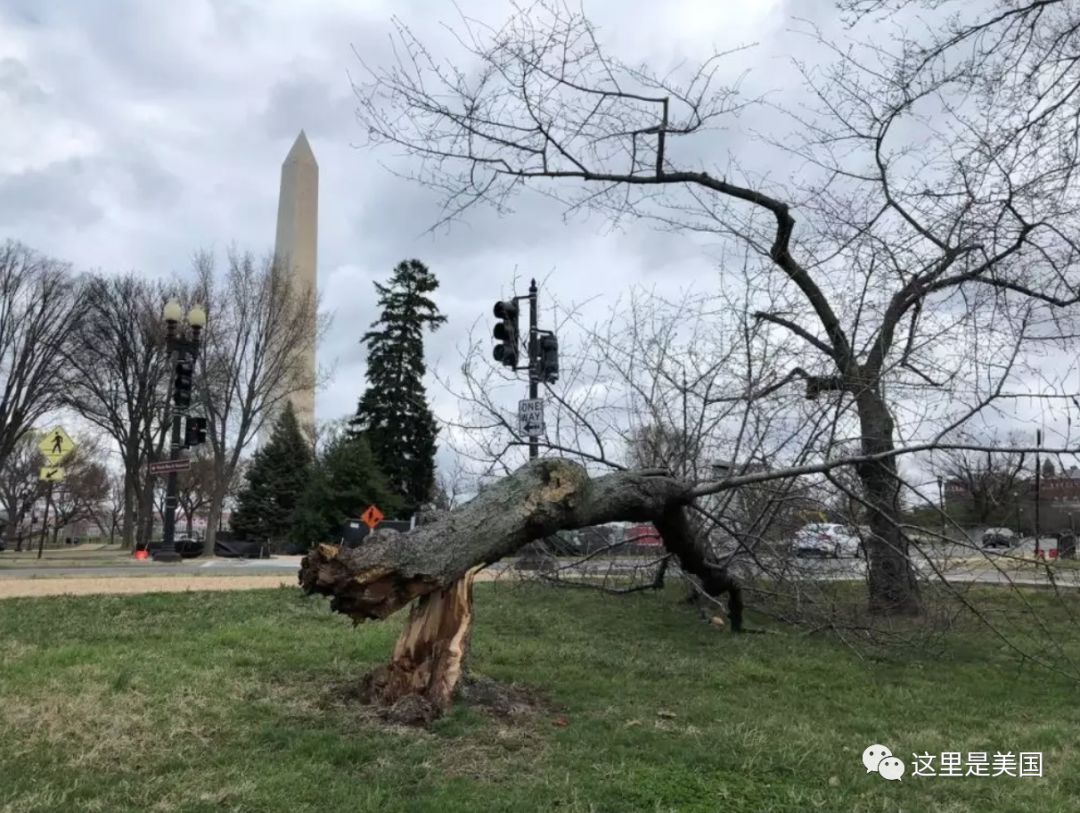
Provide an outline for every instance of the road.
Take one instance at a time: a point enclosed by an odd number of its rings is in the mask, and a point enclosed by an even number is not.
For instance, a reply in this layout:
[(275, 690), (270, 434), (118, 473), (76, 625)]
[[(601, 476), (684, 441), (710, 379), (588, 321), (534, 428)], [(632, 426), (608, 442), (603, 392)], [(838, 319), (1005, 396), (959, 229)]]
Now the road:
[[(969, 546), (949, 545), (926, 550), (926, 554), (912, 553), (916, 571), (924, 578), (935, 579), (940, 574), (950, 583), (1010, 584), (1034, 586), (1080, 587), (1080, 563), (1045, 563), (1033, 559), (1033, 546), (1014, 548), (1008, 551), (980, 551)], [(808, 581), (860, 581), (866, 579), (866, 564), (863, 559), (849, 558), (836, 559), (809, 557), (791, 559), (762, 554), (758, 558), (761, 568), (743, 557), (737, 570), (746, 575), (760, 574), (769, 577)], [(628, 575), (633, 571), (655, 563), (655, 557), (621, 557), (614, 560), (593, 561), (582, 566), (568, 565), (560, 571), (561, 575), (578, 576)]]
[[(108, 580), (122, 579), (131, 582), (152, 578), (154, 587), (146, 581), (145, 588), (158, 589), (171, 578), (187, 577), (182, 583), (192, 586), (182, 589), (197, 589), (210, 578), (220, 590), (226, 583), (217, 584), (216, 579), (244, 579), (253, 586), (259, 583), (295, 583), (301, 556), (280, 556), (263, 560), (225, 559), (221, 558), (205, 561), (194, 559), (175, 564), (159, 563), (112, 557), (88, 557), (85, 564), (72, 564), (73, 557), (69, 555), (52, 563), (23, 558), (0, 557), (0, 585), (16, 580), (46, 579), (60, 586), (64, 580), (96, 580), (103, 584)], [(932, 578), (939, 572), (951, 583), (1017, 584), (1035, 586), (1080, 587), (1080, 568), (1070, 563), (1053, 564), (1048, 568), (1030, 559), (1032, 552), (1019, 547), (1004, 553), (976, 551), (969, 547), (956, 545), (941, 547), (929, 552), (929, 556), (914, 555), (916, 569), (925, 577)], [(861, 559), (778, 558), (763, 556), (759, 559), (765, 567), (764, 572), (790, 579), (810, 581), (860, 581), (866, 577), (866, 563)], [(657, 557), (619, 557), (612, 560), (593, 560), (574, 565), (571, 560), (560, 560), (562, 576), (630, 575), (634, 570), (655, 564)], [(485, 571), (485, 578), (514, 577), (515, 560), (503, 560)], [(744, 557), (742, 570), (749, 564)]]

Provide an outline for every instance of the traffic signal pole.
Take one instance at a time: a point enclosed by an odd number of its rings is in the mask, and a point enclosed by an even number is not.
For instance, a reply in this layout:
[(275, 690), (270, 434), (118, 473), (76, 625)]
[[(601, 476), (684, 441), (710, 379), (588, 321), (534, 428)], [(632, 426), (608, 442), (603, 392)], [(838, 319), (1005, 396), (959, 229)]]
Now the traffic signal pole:
[[(538, 330), (538, 287), (534, 278), (532, 279), (529, 291), (530, 322), (528, 346), (529, 370), (529, 399), (538, 399), (539, 369), (539, 363), (537, 350)], [(538, 435), (529, 435), (529, 458), (534, 459), (538, 457)]]
[[(536, 280), (532, 279), (527, 295), (495, 302), (493, 315), (499, 320), (494, 326), (493, 335), (496, 341), (493, 351), (493, 359), (514, 371), (528, 370), (528, 401), (522, 401), (519, 405), (519, 431), (528, 431), (529, 460), (538, 458), (539, 436), (536, 431), (543, 426), (542, 409), (538, 395), (540, 382), (551, 384), (559, 379), (557, 338), (552, 331), (540, 330), (538, 326), (538, 288)], [(519, 323), (519, 301), (529, 299), (529, 332), (527, 340), (527, 364), (519, 364), (522, 339)], [(540, 405), (539, 420), (526, 423), (529, 419), (520, 417), (527, 406), (531, 411)]]
[[(189, 407), (193, 382), (192, 377), (199, 348), (200, 325), (192, 325), (189, 338), (182, 338), (177, 335), (177, 322), (167, 321), (167, 348), (176, 354), (171, 391), (171, 418), (170, 461), (179, 461), (186, 445), (182, 429)], [(167, 473), (162, 549), (153, 556), (156, 561), (177, 562), (182, 558), (176, 548), (175, 531), (178, 500), (178, 472), (174, 469)]]
[[(167, 476), (163, 538), (164, 548), (168, 553), (168, 560), (175, 561), (180, 559), (175, 543), (175, 518), (178, 501), (178, 472), (170, 471)], [(181, 430), (184, 408), (173, 405), (170, 450), (170, 461), (175, 461), (181, 458), (182, 445)]]

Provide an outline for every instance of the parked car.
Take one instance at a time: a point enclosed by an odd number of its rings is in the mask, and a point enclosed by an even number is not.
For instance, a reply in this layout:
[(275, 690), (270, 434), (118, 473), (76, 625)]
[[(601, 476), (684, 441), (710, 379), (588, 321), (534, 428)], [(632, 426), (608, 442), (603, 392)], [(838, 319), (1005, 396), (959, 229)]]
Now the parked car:
[[(174, 538), (175, 551), (183, 558), (192, 558), (200, 556), (203, 551), (203, 540), (195, 534), (190, 536), (185, 533), (181, 533)], [(163, 540), (151, 540), (148, 544), (144, 542), (136, 543), (135, 550), (140, 551), (145, 550), (152, 556), (158, 551), (164, 548)]]
[(182, 558), (194, 558), (203, 554), (203, 539), (197, 534), (181, 534), (175, 539), (176, 548)]
[(1002, 527), (993, 527), (985, 530), (982, 535), (981, 540), (981, 547), (988, 548), (996, 547), (1009, 548), (1013, 546), (1017, 540), (1014, 532), (1010, 529)]
[(824, 556), (836, 558), (843, 556), (859, 557), (863, 548), (859, 535), (850, 528), (844, 525), (832, 523), (815, 523), (804, 526), (796, 532), (794, 538), (794, 549), (797, 556)]

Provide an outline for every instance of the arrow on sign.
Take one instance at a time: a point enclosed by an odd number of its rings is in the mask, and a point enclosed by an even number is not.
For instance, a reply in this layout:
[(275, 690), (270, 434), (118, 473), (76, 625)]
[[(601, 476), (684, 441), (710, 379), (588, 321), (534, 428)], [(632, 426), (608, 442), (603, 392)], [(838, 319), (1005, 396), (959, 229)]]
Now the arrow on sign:
[(45, 466), (40, 469), (40, 473), (39, 480), (47, 482), (60, 482), (64, 480), (66, 475), (64, 469), (58, 466)]
[(521, 433), (530, 436), (539, 436), (544, 434), (545, 428), (543, 410), (543, 401), (539, 399), (527, 399), (519, 402), (518, 419), (518, 428)]

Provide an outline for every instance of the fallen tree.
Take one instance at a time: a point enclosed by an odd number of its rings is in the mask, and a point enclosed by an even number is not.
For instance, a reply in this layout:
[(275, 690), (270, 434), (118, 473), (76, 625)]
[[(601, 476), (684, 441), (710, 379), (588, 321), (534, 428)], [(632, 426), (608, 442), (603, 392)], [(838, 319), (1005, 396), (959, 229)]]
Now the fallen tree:
[(742, 602), (739, 586), (724, 568), (711, 561), (704, 541), (695, 536), (684, 510), (694, 497), (694, 486), (662, 470), (620, 471), (592, 479), (581, 465), (561, 458), (535, 459), (455, 511), (442, 513), (407, 533), (376, 531), (357, 549), (321, 544), (303, 559), (298, 579), (305, 592), (332, 596), (331, 609), (359, 622), (384, 619), (417, 599), (388, 664), (365, 678), (365, 698), (384, 707), (408, 705), (410, 718), (429, 720), (448, 708), (464, 668), (473, 617), (472, 582), (476, 572), (534, 541), (558, 532), (618, 521), (652, 522), (684, 571), (698, 579), (704, 592), (713, 598), (727, 593), (729, 618), (733, 632), (742, 631)]

